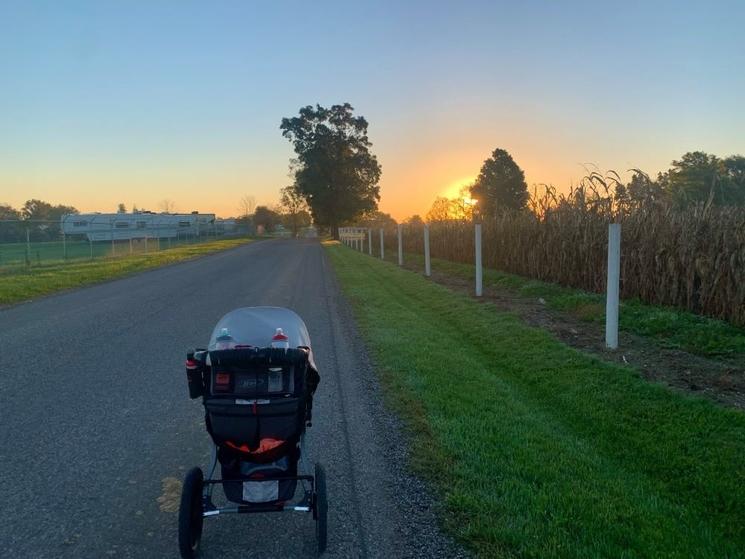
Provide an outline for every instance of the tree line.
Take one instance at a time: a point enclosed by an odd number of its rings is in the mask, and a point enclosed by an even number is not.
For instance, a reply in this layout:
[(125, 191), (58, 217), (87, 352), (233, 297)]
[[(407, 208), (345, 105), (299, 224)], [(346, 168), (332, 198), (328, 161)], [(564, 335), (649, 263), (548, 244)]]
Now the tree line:
[[(327, 108), (320, 105), (302, 107), (297, 116), (282, 119), (280, 127), (283, 136), (291, 142), (296, 156), (290, 163), (290, 175), (295, 181), (282, 191), (282, 206), (289, 208), (304, 207), (316, 225), (335, 235), (339, 226), (353, 224), (380, 228), (395, 222), (391, 216), (379, 211), (381, 167), (371, 150), (372, 144), (368, 137), (368, 122), (364, 117), (355, 115), (352, 105), (345, 103)], [(738, 155), (721, 157), (700, 151), (691, 151), (671, 163), (670, 168), (653, 178), (638, 169), (633, 169), (630, 180), (624, 181), (613, 170), (604, 176), (591, 171), (582, 181), (582, 188), (573, 188), (569, 196), (579, 197), (594, 193), (619, 211), (629, 211), (651, 202), (682, 210), (697, 204), (720, 206), (745, 206), (745, 157)], [(529, 191), (524, 172), (506, 149), (496, 148), (484, 162), (474, 182), (463, 188), (456, 198), (438, 197), (426, 215), (426, 221), (488, 219), (505, 212), (531, 211), (539, 214), (547, 210), (546, 204), (561, 202), (553, 186), (544, 184), (544, 195)], [(415, 215), (407, 219), (406, 223), (423, 223), (421, 216)]]
[[(573, 188), (570, 196), (586, 196), (588, 192), (610, 204), (617, 212), (631, 211), (650, 203), (662, 204), (677, 209), (684, 209), (697, 204), (720, 206), (745, 206), (745, 156), (735, 155), (722, 158), (700, 151), (685, 153), (680, 160), (673, 160), (670, 167), (653, 178), (638, 169), (632, 169), (631, 179), (626, 182), (613, 170), (603, 176), (594, 170), (583, 178), (581, 188)], [(547, 196), (539, 196), (536, 189), (531, 196), (523, 171), (506, 150), (497, 148), (484, 162), (473, 184), (463, 187), (456, 198), (437, 197), (427, 214), (427, 222), (453, 220), (487, 219), (509, 211), (532, 211), (539, 214), (547, 210), (552, 202), (559, 203), (555, 188), (549, 185), (543, 185)]]
[(243, 196), (239, 210), (240, 214), (236, 221), (239, 227), (248, 230), (256, 230), (260, 227), (267, 232), (274, 232), (280, 225), (291, 232), (293, 236), (297, 236), (300, 230), (311, 225), (312, 219), (304, 200), (298, 196), (291, 187), (285, 187), (280, 190), (280, 203), (272, 207), (267, 205), (256, 205), (253, 196)]
[(31, 199), (26, 201), (20, 209), (16, 209), (7, 204), (0, 203), (0, 222), (4, 222), (0, 231), (0, 237), (3, 242), (15, 242), (26, 241), (26, 231), (30, 224), (34, 224), (31, 234), (34, 240), (52, 240), (58, 238), (60, 234), (60, 220), (63, 215), (80, 213), (75, 207), (58, 204), (54, 205), (38, 199)]
[[(312, 223), (336, 236), (339, 226), (354, 224), (376, 227), (394, 223), (392, 216), (379, 211), (381, 166), (371, 150), (367, 119), (354, 114), (354, 109), (348, 102), (327, 108), (320, 105), (302, 107), (297, 116), (282, 119), (279, 127), (283, 136), (292, 144), (296, 156), (290, 162), (290, 172), (293, 182), (280, 190), (280, 202), (277, 206), (255, 205), (251, 196), (244, 197), (237, 222), (241, 225), (273, 231), (281, 224), (294, 234)], [(630, 180), (624, 183), (615, 172), (604, 177), (590, 172), (584, 181), (591, 191), (598, 184), (607, 189), (609, 184), (613, 187), (609, 198), (617, 209), (627, 211), (651, 201), (682, 208), (697, 204), (745, 206), (745, 156), (734, 155), (723, 158), (695, 150), (672, 162), (669, 169), (652, 178), (638, 170), (634, 170)], [(524, 172), (505, 149), (497, 148), (484, 162), (474, 183), (464, 187), (456, 198), (437, 197), (425, 218), (430, 222), (458, 219), (486, 219), (507, 211), (546, 211), (545, 200), (529, 193)], [(0, 220), (49, 221), (51, 226), (35, 234), (54, 239), (59, 233), (59, 218), (66, 213), (77, 213), (77, 208), (31, 199), (19, 211), (6, 204), (0, 205)], [(168, 213), (176, 209), (172, 200), (163, 200), (160, 208)], [(4, 237), (25, 235), (23, 227), (4, 232)], [(423, 223), (423, 219), (416, 214), (405, 221), (411, 223)], [(550, 195), (556, 194), (553, 187), (544, 185)], [(118, 212), (126, 211), (124, 204), (119, 204)]]

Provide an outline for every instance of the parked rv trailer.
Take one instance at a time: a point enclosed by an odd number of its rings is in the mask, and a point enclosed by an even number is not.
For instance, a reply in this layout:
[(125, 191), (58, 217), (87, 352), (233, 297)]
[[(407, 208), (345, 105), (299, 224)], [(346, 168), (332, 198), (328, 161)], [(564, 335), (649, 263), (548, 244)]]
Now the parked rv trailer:
[(141, 213), (113, 213), (67, 214), (61, 217), (62, 232), (66, 235), (84, 235), (88, 241), (101, 241), (122, 240), (146, 238), (173, 238), (201, 236), (214, 233), (215, 215), (194, 213), (188, 214), (160, 214), (145, 212)]

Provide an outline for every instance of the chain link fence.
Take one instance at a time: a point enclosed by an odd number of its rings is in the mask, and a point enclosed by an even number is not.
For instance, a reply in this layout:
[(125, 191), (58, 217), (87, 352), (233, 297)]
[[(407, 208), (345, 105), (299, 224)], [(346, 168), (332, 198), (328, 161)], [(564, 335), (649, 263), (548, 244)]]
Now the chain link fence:
[(115, 258), (164, 250), (188, 244), (210, 241), (227, 236), (245, 235), (249, 232), (236, 229), (227, 231), (220, 223), (181, 228), (172, 224), (148, 224), (147, 229), (138, 229), (136, 223), (124, 230), (118, 222), (98, 223), (94, 228), (86, 227), (86, 232), (70, 233), (71, 224), (64, 225), (59, 221), (23, 220), (0, 220), (0, 269), (23, 266), (28, 267), (98, 258)]

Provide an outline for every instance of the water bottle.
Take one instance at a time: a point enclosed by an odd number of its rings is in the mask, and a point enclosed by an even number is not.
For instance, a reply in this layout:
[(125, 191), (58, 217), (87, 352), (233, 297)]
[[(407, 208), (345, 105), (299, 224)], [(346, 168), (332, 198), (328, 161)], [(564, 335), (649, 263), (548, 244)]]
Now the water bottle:
[(215, 349), (219, 350), (230, 349), (234, 348), (235, 342), (227, 328), (222, 328), (219, 335), (216, 339)]
[(282, 328), (277, 328), (271, 342), (271, 347), (279, 349), (289, 349), (289, 339), (287, 335), (283, 332)]

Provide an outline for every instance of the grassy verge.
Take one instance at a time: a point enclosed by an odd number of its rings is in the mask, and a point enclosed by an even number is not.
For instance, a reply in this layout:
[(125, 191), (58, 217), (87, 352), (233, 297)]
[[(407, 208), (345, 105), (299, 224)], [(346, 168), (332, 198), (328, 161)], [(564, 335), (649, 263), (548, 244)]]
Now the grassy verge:
[(681, 395), (644, 381), (631, 369), (607, 364), (561, 344), (544, 331), (527, 326), (514, 316), (456, 293), (414, 274), (336, 245), (327, 245), (328, 253), (383, 378), (387, 399), (404, 417), (413, 432), (415, 468), (430, 479), (443, 497), (445, 526), (480, 557), (745, 557), (745, 414)]
[(19, 267), (0, 270), (0, 305), (9, 304), (30, 299), (62, 290), (83, 286), (193, 258), (205, 254), (234, 247), (250, 241), (245, 238), (239, 239), (226, 239), (184, 246), (152, 253), (91, 261), (59, 262), (53, 264), (33, 266), (29, 268)]
[[(683, 310), (649, 305), (637, 300), (624, 300), (621, 304), (619, 328), (624, 331), (648, 337), (661, 347), (678, 348), (695, 354), (712, 357), (745, 356), (745, 330), (723, 321), (702, 316)], [(605, 319), (605, 299), (603, 295), (570, 288), (484, 268), (484, 287), (491, 286), (513, 292), (518, 295), (535, 299), (544, 298), (548, 307), (569, 313), (585, 321), (603, 323)], [(433, 270), (451, 276), (470, 280), (474, 279), (474, 266), (440, 259), (432, 259)], [(416, 262), (423, 270), (423, 256), (407, 253), (404, 260), (408, 263)]]

